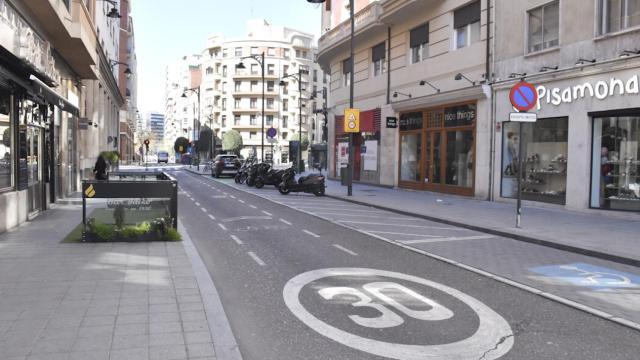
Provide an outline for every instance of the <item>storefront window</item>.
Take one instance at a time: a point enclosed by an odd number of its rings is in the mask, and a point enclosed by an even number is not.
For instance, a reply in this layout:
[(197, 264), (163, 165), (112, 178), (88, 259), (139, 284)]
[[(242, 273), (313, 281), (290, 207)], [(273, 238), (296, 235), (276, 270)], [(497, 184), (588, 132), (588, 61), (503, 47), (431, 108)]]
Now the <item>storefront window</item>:
[(472, 131), (452, 131), (447, 133), (446, 184), (465, 187), (473, 187), (473, 172), (474, 156), (473, 152), (474, 144), (474, 136)]
[(0, 190), (9, 189), (13, 187), (12, 164), (13, 164), (12, 139), (12, 133), (10, 117), (10, 95), (6, 93), (0, 92)]
[(594, 118), (593, 145), (591, 207), (616, 210), (640, 211), (640, 115), (636, 116)]
[(419, 160), (421, 156), (421, 143), (422, 133), (415, 133), (413, 134), (408, 134), (402, 135), (401, 146), (401, 155), (400, 178), (401, 181), (410, 181), (415, 182), (420, 181), (420, 175)]
[[(522, 137), (524, 157), (523, 161), (522, 198), (526, 200), (560, 204), (566, 204), (566, 184), (568, 125), (568, 118), (547, 118), (545, 119), (538, 119), (536, 123), (523, 123)], [(504, 123), (503, 133), (502, 192), (502, 197), (513, 198), (517, 197), (517, 182), (519, 147), (519, 123)]]

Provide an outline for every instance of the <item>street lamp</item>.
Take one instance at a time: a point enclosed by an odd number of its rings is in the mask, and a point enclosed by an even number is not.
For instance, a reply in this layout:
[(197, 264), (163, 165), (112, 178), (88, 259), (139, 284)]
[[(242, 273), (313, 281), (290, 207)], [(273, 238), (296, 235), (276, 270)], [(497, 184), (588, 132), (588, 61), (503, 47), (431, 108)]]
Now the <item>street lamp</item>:
[[(350, 20), (350, 60), (351, 64), (350, 83), (349, 104), (350, 108), (354, 108), (354, 65), (354, 39), (355, 19), (354, 0), (349, 0)], [(353, 133), (349, 133), (349, 154), (347, 178), (348, 196), (352, 196), (352, 193), (354, 154), (353, 142), (354, 138)], [(324, 0), (307, 0), (307, 2), (317, 4), (326, 2)]]
[(115, 0), (97, 0), (100, 1), (104, 1), (109, 3), (114, 7), (110, 9), (109, 13), (106, 16), (109, 18), (121, 18), (121, 16), (116, 8), (117, 4)]
[[(197, 126), (194, 124), (195, 131), (197, 134), (198, 141), (199, 140), (200, 126), (200, 106), (201, 108), (200, 99), (200, 89), (201, 88), (197, 87), (196, 88), (192, 88), (186, 89), (183, 91), (182, 98), (187, 98), (188, 96), (187, 94), (188, 92), (197, 94), (198, 108)], [(197, 163), (197, 169), (199, 172), (200, 166), (199, 168), (200, 163), (199, 150), (196, 142), (196, 156), (198, 160)], [(196, 137), (194, 133), (194, 135), (194, 140)]]
[(283, 80), (287, 78), (292, 78), (297, 75), (298, 86), (299, 96), (299, 142), (297, 158), (297, 165), (298, 171), (303, 172), (299, 169), (301, 168), (302, 142), (302, 81), (302, 74), (309, 74), (309, 71), (299, 66), (298, 74), (290, 74), (285, 76), (280, 79), (279, 86), (285, 86), (286, 82)]
[(264, 119), (265, 113), (265, 54), (263, 51), (260, 55), (252, 55), (240, 58), (240, 62), (234, 67), (237, 69), (246, 69), (242, 61), (246, 59), (252, 59), (256, 61), (260, 65), (261, 69), (262, 91), (262, 100), (261, 131), (261, 162), (264, 162), (264, 143), (265, 123)]
[(130, 68), (129, 68), (127, 63), (121, 62), (114, 60), (109, 60), (109, 65), (112, 70), (115, 65), (119, 65), (118, 64), (127, 66), (124, 72), (125, 76), (126, 74), (127, 79), (130, 79), (133, 73)]

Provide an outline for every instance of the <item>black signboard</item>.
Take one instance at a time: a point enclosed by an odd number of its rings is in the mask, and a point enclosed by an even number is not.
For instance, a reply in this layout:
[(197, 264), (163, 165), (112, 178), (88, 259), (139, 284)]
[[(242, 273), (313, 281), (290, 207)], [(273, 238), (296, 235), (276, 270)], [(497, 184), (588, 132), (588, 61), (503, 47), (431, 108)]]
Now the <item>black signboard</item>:
[(408, 113), (400, 115), (400, 130), (402, 131), (417, 130), (422, 129), (423, 125), (423, 112), (414, 112), (412, 113)]
[(18, 139), (18, 153), (19, 157), (18, 166), (18, 179), (17, 188), (19, 191), (28, 189), (28, 181), (29, 171), (27, 159), (28, 155), (27, 132), (27, 127), (21, 126), (19, 130)]
[(473, 104), (466, 104), (452, 107), (448, 107), (444, 109), (444, 117), (445, 127), (468, 126), (473, 125), (476, 117), (476, 106)]
[(386, 128), (397, 128), (398, 122), (398, 121), (397, 117), (387, 117), (386, 120)]

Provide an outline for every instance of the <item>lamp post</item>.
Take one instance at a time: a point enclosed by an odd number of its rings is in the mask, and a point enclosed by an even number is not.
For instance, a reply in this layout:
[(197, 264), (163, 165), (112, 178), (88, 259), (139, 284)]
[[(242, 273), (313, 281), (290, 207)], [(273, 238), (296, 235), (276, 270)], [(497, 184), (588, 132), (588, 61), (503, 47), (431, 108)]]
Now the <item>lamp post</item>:
[[(194, 124), (194, 129), (197, 134), (197, 141), (198, 139), (199, 141), (200, 125), (200, 110), (201, 106), (200, 101), (200, 89), (201, 88), (197, 87), (195, 88), (185, 89), (182, 95), (182, 98), (187, 98), (187, 92), (189, 92), (197, 94), (198, 109), (197, 124), (198, 125)], [(200, 167), (200, 163), (199, 150), (196, 142), (196, 155), (198, 160), (197, 163), (197, 170), (199, 171)], [(194, 135), (194, 140), (196, 140), (195, 137), (196, 139), (195, 133)]]
[[(350, 60), (351, 64), (350, 81), (349, 103), (350, 108), (354, 108), (354, 41), (355, 19), (354, 0), (349, 0), (350, 18)], [(354, 158), (354, 152), (353, 143), (354, 138), (353, 133), (349, 133), (349, 154), (347, 178), (347, 187), (348, 185), (347, 195), (352, 197), (353, 170)], [(326, 0), (306, 0), (310, 3), (324, 3)]]
[(246, 59), (252, 59), (256, 61), (260, 65), (261, 69), (262, 91), (262, 104), (261, 127), (261, 162), (264, 162), (264, 151), (265, 123), (264, 119), (265, 115), (265, 54), (263, 51), (260, 55), (252, 55), (241, 58), (239, 63), (234, 67), (237, 69), (246, 69), (242, 61)]
[(297, 75), (298, 86), (299, 96), (299, 142), (297, 158), (297, 167), (300, 172), (301, 164), (302, 146), (302, 100), (303, 102), (302, 95), (302, 75), (310, 72), (299, 67), (297, 74), (290, 74), (282, 77), (279, 83), (280, 86), (284, 86), (286, 83), (284, 79), (293, 77)]

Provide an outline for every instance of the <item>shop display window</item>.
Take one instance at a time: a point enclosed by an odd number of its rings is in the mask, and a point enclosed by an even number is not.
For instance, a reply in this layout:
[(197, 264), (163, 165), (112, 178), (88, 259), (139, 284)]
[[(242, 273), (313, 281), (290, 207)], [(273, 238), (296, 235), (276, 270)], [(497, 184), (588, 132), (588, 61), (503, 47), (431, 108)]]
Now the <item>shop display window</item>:
[(640, 149), (639, 145), (640, 139), (640, 115), (636, 116), (604, 117), (594, 118), (593, 137), (593, 147), (591, 193), (591, 207), (597, 208), (617, 210), (640, 211)]
[[(534, 123), (522, 123), (523, 159), (523, 178), (521, 179), (522, 199), (526, 200), (560, 204), (566, 204), (567, 173), (568, 127), (568, 118), (548, 118), (539, 119)], [(519, 156), (519, 123), (511, 122), (506, 122), (503, 127), (502, 170), (502, 197), (511, 198), (517, 197), (517, 180)]]
[(421, 147), (422, 133), (415, 133), (413, 134), (408, 134), (402, 135), (401, 144), (401, 156), (400, 177), (401, 181), (420, 181), (420, 173), (419, 162), (421, 155)]
[(7, 93), (0, 92), (0, 190), (12, 189), (13, 185), (13, 174), (12, 176), (13, 163), (12, 138), (13, 136), (10, 118), (10, 95)]

